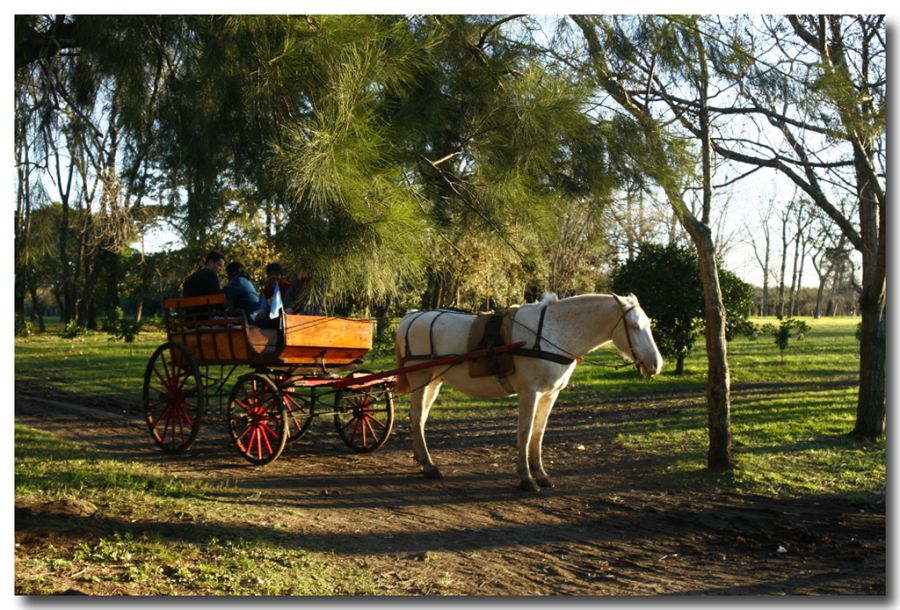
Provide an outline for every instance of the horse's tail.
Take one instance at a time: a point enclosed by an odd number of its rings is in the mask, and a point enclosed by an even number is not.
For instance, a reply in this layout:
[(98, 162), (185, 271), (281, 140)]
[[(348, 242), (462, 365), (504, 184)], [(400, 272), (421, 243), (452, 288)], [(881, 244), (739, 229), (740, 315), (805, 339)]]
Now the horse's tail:
[[(404, 394), (409, 392), (411, 386), (408, 378), (406, 374), (401, 372), (396, 375), (396, 380), (395, 391), (399, 394)], [(395, 352), (397, 367), (399, 369), (403, 367), (404, 363), (403, 355), (401, 353), (401, 349), (399, 335), (395, 344)]]

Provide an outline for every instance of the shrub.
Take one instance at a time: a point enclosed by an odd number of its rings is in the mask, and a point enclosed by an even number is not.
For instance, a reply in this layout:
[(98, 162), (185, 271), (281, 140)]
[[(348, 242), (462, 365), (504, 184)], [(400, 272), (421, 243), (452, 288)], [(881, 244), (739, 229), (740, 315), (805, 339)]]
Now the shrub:
[(791, 337), (802, 340), (806, 332), (809, 332), (810, 328), (805, 322), (793, 318), (789, 318), (781, 321), (780, 326), (776, 326), (770, 323), (764, 324), (761, 328), (762, 332), (772, 335), (780, 350), (782, 365), (784, 362), (784, 353), (789, 345)]
[(127, 343), (133, 342), (135, 338), (140, 331), (142, 323), (135, 320), (131, 320), (125, 317), (121, 307), (116, 307), (107, 317), (101, 328), (105, 331), (113, 336), (110, 340), (123, 340)]
[(25, 319), (25, 317), (21, 314), (17, 313), (15, 314), (14, 331), (15, 336), (22, 337), (30, 336), (33, 332), (33, 327), (31, 322)]
[(72, 339), (87, 333), (87, 329), (84, 327), (79, 325), (76, 320), (70, 320), (65, 326), (63, 330), (60, 334), (61, 338)]

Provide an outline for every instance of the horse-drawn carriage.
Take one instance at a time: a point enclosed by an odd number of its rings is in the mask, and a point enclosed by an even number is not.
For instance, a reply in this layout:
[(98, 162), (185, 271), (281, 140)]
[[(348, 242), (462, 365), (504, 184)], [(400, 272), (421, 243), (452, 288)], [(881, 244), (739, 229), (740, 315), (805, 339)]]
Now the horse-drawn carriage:
[[(187, 450), (196, 438), (209, 406), (214, 402), (225, 409), (226, 426), (238, 451), (249, 461), (263, 465), (278, 458), (287, 443), (306, 434), (314, 416), (332, 416), (338, 433), (346, 445), (356, 452), (371, 452), (383, 445), (391, 433), (394, 417), (392, 390), (394, 379), (389, 375), (368, 375), (356, 371), (342, 376), (338, 373), (356, 366), (372, 346), (373, 321), (333, 317), (279, 314), (273, 329), (251, 325), (242, 311), (223, 308), (224, 295), (216, 295), (166, 300), (167, 342), (159, 346), (151, 356), (144, 375), (143, 398), (146, 420), (153, 438), (162, 450), (175, 453)], [(227, 385), (233, 381), (225, 403)], [(251, 370), (238, 375), (239, 368)]]
[(338, 374), (357, 365), (372, 346), (373, 322), (369, 320), (281, 314), (274, 329), (250, 326), (244, 313), (221, 309), (224, 295), (166, 300), (168, 341), (153, 352), (144, 377), (145, 416), (155, 442), (166, 452), (184, 452), (195, 440), (207, 403), (216, 398), (221, 406), (225, 388), (239, 366), (253, 369), (237, 378), (228, 396), (225, 412), (229, 432), (238, 451), (252, 463), (265, 464), (277, 459), (288, 441), (304, 435), (314, 416), (332, 415), (340, 437), (355, 452), (370, 452), (382, 446), (391, 434), (394, 418), (393, 391), (409, 393), (413, 452), (427, 477), (441, 476), (424, 442), (425, 421), (443, 383), (469, 395), (490, 398), (518, 395), (519, 410), (517, 470), (523, 489), (534, 490), (551, 484), (542, 464), (541, 447), (549, 413), (582, 356), (609, 342), (645, 376), (658, 375), (663, 361), (653, 340), (650, 323), (634, 296), (583, 295), (560, 300), (549, 294), (543, 300), (486, 316), (446, 310), (411, 312), (399, 323), (396, 346), (398, 368), (377, 373), (360, 371)]

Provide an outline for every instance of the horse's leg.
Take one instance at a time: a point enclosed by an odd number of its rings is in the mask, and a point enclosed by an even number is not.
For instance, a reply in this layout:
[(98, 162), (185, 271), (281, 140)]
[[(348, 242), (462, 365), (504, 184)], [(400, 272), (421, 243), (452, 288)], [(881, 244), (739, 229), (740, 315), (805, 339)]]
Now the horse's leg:
[(422, 467), (424, 476), (431, 479), (440, 479), (442, 475), (432, 460), (427, 448), (424, 430), (429, 412), (438, 395), (442, 382), (437, 380), (415, 389), (410, 395), (410, 424), (412, 432), (414, 457)]
[(518, 397), (519, 411), (518, 415), (517, 442), (518, 455), (517, 460), (517, 473), (520, 479), (520, 488), (525, 491), (539, 491), (539, 487), (531, 475), (529, 465), (529, 448), (534, 428), (535, 413), (540, 394), (533, 392), (519, 392)]
[(535, 416), (534, 430), (531, 437), (531, 444), (529, 448), (529, 469), (540, 487), (552, 487), (553, 485), (543, 466), (542, 459), (542, 447), (543, 439), (550, 413), (560, 392), (556, 391), (542, 395), (539, 399)]

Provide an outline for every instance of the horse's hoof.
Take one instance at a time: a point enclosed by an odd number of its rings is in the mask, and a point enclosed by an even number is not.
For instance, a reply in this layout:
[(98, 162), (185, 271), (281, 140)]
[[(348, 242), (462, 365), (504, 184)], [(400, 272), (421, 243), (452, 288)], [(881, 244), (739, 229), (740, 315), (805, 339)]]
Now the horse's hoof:
[(536, 479), (539, 486), (543, 488), (550, 488), (555, 487), (549, 477), (542, 477)]
[(433, 469), (429, 469), (423, 470), (423, 474), (425, 478), (433, 480), (439, 480), (443, 478), (441, 472), (437, 467)]
[(534, 480), (528, 479), (529, 480), (524, 480), (520, 482), (520, 489), (524, 491), (531, 492), (536, 492), (540, 491), (540, 487), (538, 485)]

